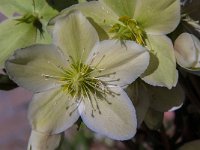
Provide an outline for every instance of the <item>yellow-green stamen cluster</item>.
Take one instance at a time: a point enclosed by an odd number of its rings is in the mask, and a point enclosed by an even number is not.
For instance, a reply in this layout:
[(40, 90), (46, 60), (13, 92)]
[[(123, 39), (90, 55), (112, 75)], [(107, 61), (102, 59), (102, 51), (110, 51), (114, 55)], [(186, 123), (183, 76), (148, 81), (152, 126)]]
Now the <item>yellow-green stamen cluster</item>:
[[(74, 62), (70, 64), (70, 66), (65, 69), (59, 66), (56, 66), (63, 72), (63, 76), (59, 77), (45, 74), (41, 75), (44, 76), (46, 80), (47, 79), (55, 79), (62, 83), (62, 90), (66, 95), (70, 96), (72, 100), (74, 100), (73, 106), (75, 103), (77, 106), (77, 108), (81, 101), (85, 100), (89, 100), (92, 108), (92, 115), (94, 118), (93, 111), (99, 110), (98, 111), (100, 115), (101, 113), (100, 109), (98, 105), (98, 100), (106, 101), (109, 105), (110, 104), (112, 103), (108, 101), (106, 97), (108, 94), (114, 97), (119, 94), (111, 91), (109, 85), (115, 86), (115, 85), (111, 83), (120, 79), (114, 80), (104, 81), (100, 80), (100, 77), (108, 77), (115, 74), (115, 73), (116, 72), (93, 77), (93, 74), (97, 74), (101, 72), (101, 69), (97, 69), (96, 67), (93, 68), (88, 65), (78, 62), (74, 63)], [(70, 106), (65, 107), (68, 109)], [(72, 111), (70, 114), (74, 113)]]
[(113, 39), (125, 40), (131, 40), (136, 42), (141, 45), (146, 46), (146, 42), (145, 41), (147, 37), (145, 32), (138, 23), (137, 21), (129, 17), (125, 16), (121, 17), (120, 16), (119, 21), (122, 23), (118, 23), (114, 24), (110, 30), (110, 33), (114, 33)]

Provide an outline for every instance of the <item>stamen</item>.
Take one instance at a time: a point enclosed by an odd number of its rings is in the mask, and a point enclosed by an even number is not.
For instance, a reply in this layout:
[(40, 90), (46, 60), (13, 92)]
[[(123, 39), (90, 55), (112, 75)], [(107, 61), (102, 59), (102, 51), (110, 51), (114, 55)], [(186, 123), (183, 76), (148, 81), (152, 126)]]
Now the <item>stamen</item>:
[(56, 79), (61, 80), (66, 78), (61, 76), (57, 76), (51, 75), (44, 74), (40, 75), (48, 79)]
[(143, 46), (145, 46), (147, 45), (145, 40), (147, 39), (147, 36), (145, 32), (141, 26), (139, 25), (137, 21), (132, 18), (125, 16), (123, 16), (119, 18), (119, 21), (122, 23), (117, 23), (112, 26), (110, 30), (110, 32), (116, 34), (113, 37), (113, 38), (118, 39), (122, 41), (126, 40), (130, 40), (134, 41)]
[(99, 53), (100, 52), (95, 53), (94, 51), (92, 58), (91, 62), (90, 62), (89, 66), (91, 66), (91, 65), (95, 59), (96, 57)]
[(95, 95), (94, 97), (97, 109), (99, 113), (100, 115), (101, 113), (98, 103), (98, 102), (96, 98), (97, 96), (96, 97), (96, 91), (94, 95)]

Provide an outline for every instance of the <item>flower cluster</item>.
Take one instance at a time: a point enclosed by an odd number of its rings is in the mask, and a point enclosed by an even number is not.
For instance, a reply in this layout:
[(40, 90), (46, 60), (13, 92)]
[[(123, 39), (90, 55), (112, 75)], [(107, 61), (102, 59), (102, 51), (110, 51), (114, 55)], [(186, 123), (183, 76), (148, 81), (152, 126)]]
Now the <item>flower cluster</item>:
[[(20, 86), (26, 88), (34, 93), (33, 99), (29, 107), (28, 118), (32, 127), (32, 131), (28, 148), (30, 150), (52, 150), (57, 147), (61, 138), (61, 133), (72, 126), (80, 117), (86, 126), (95, 132), (106, 136), (115, 140), (124, 140), (131, 139), (135, 134), (138, 126), (144, 121), (148, 125), (153, 128), (157, 125), (153, 121), (152, 116), (158, 117), (159, 122), (162, 118), (163, 112), (168, 110), (175, 106), (179, 106), (183, 104), (184, 95), (180, 85), (177, 85), (178, 77), (178, 72), (176, 69), (176, 60), (181, 66), (188, 67), (199, 67), (199, 57), (194, 60), (197, 49), (199, 50), (199, 41), (191, 35), (183, 35), (176, 40), (174, 49), (171, 39), (166, 35), (175, 30), (180, 21), (180, 0), (100, 0), (95, 1), (80, 3), (67, 8), (60, 12), (60, 14), (50, 20), (48, 24), (48, 29), (52, 36), (52, 44), (37, 44), (16, 50), (15, 53), (6, 60), (5, 65), (6, 70), (10, 78)], [(194, 53), (189, 55), (188, 60), (184, 58), (184, 51), (188, 57), (187, 49), (181, 46), (185, 39), (194, 41), (193, 48)], [(28, 20), (23, 16), (20, 21)]]

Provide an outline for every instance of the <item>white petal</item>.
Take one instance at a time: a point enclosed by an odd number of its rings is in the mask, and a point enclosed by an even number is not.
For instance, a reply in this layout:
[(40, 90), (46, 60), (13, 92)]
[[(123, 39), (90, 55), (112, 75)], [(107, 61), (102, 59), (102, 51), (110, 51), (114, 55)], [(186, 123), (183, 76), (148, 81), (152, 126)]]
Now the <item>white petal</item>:
[[(109, 88), (113, 91), (121, 95), (115, 95), (115, 97), (114, 97), (110, 95), (106, 95), (106, 100), (104, 99), (97, 99), (97, 103), (101, 112), (100, 114), (99, 112), (96, 105), (94, 97), (90, 98), (93, 103), (95, 111), (92, 114), (92, 107), (90, 102), (88, 99), (84, 99), (84, 102), (81, 103), (82, 107), (79, 108), (80, 114), (81, 112), (81, 117), (86, 126), (92, 130), (100, 134), (107, 136), (112, 139), (119, 140), (126, 140), (131, 138), (135, 135), (136, 131), (137, 123), (135, 111), (134, 107), (132, 103), (127, 95), (122, 89), (117, 87)], [(112, 104), (109, 104), (105, 101), (108, 101)], [(91, 115), (93, 114), (94, 116)]]
[(166, 34), (173, 31), (177, 26), (180, 20), (180, 0), (137, 0), (137, 3), (135, 8), (134, 19), (136, 19), (142, 26), (145, 30), (147, 33), (156, 35), (157, 34)]
[(31, 135), (29, 139), (28, 147), (27, 150), (55, 150), (59, 145), (61, 138), (61, 134), (54, 135), (50, 135), (45, 133), (42, 133), (32, 130)]
[(200, 41), (194, 35), (187, 33), (182, 33), (175, 41), (175, 46), (174, 44), (175, 51), (177, 62), (180, 66), (187, 68), (196, 68), (200, 67)]
[[(124, 41), (124, 43), (120, 43), (119, 41), (113, 40), (106, 40), (96, 44), (89, 56), (88, 60), (88, 64), (101, 70), (103, 71), (97, 73), (96, 76), (101, 76), (106, 74), (115, 73), (115, 74), (109, 76), (109, 80), (111, 79), (116, 80), (121, 79), (118, 81), (112, 82), (113, 84), (117, 84), (121, 86), (123, 86), (131, 83), (143, 73), (146, 69), (149, 63), (149, 54), (148, 50), (132, 41)], [(102, 80), (107, 80), (108, 76), (104, 76), (107, 78), (102, 77)]]
[(67, 66), (67, 62), (60, 52), (59, 52), (55, 46), (51, 45), (35, 45), (26, 48), (17, 50), (14, 55), (9, 58), (6, 62), (5, 64), (6, 70), (10, 78), (15, 81), (18, 85), (27, 89), (34, 92), (38, 92), (53, 88), (59, 86), (61, 82), (60, 81), (59, 83), (57, 79), (48, 78), (50, 79), (45, 78), (44, 75), (58, 76), (63, 76), (63, 71), (59, 68)]
[(92, 25), (89, 22), (80, 12), (76, 11), (74, 11), (69, 14), (59, 18), (56, 20), (55, 25), (53, 32), (53, 34), (54, 44), (58, 46), (64, 53), (72, 57), (75, 61), (79, 61), (82, 60), (82, 63), (85, 60), (92, 49), (94, 47), (95, 43), (99, 41), (98, 35), (96, 31)]
[[(159, 61), (159, 65), (158, 66), (154, 72), (150, 74), (144, 74), (142, 78), (145, 82), (151, 85), (155, 86), (159, 86), (166, 87), (170, 89), (175, 86), (176, 86), (178, 78), (178, 73), (176, 69), (176, 64), (174, 50), (171, 40), (166, 36), (162, 35), (158, 36), (154, 35), (148, 35), (148, 42), (149, 40), (148, 48), (152, 50), (153, 50)], [(150, 61), (150, 66), (151, 64), (151, 63), (155, 63)]]
[[(54, 89), (48, 91), (36, 94), (33, 97), (33, 99), (29, 107), (29, 110), (28, 117), (33, 129), (34, 130), (51, 134), (56, 134), (62, 132), (70, 127), (78, 120), (79, 116), (77, 109), (77, 103), (75, 103), (75, 99), (71, 98), (71, 96), (67, 95), (67, 91), (66, 93), (61, 89)], [(68, 109), (66, 108), (69, 107)]]

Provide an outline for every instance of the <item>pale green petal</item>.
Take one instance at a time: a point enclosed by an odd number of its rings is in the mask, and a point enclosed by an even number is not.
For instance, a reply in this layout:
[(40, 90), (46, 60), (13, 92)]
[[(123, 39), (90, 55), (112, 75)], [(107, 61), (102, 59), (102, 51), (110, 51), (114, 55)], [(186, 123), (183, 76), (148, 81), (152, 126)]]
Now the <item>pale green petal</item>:
[(74, 99), (61, 89), (57, 88), (59, 89), (55, 89), (40, 93), (34, 95), (31, 103), (29, 107), (28, 118), (32, 127), (32, 129), (38, 131), (47, 133), (52, 134), (56, 134), (64, 131), (70, 127), (78, 120), (79, 116), (79, 114), (76, 108), (77, 106), (76, 99)]
[(8, 17), (13, 16), (14, 13), (22, 14), (31, 13), (33, 10), (33, 4), (32, 2), (34, 1), (30, 0), (8, 0), (10, 1), (6, 0), (0, 0), (0, 11), (5, 15)]
[(177, 63), (181, 66), (185, 68), (200, 68), (200, 42), (198, 38), (191, 34), (187, 33), (183, 33), (175, 40), (174, 49), (175, 47), (175, 52)]
[(9, 17), (16, 13), (22, 15), (24, 15), (28, 13), (30, 14), (37, 13), (39, 17), (42, 17), (42, 19), (49, 20), (49, 19), (57, 14), (57, 11), (50, 7), (46, 1), (47, 0), (8, 0), (1, 0), (0, 3), (0, 11), (4, 13), (5, 15)]
[(136, 80), (135, 82), (126, 88), (126, 92), (133, 103), (133, 104), (135, 107), (137, 120), (138, 128), (142, 123), (150, 106), (150, 99), (148, 91), (148, 89), (142, 85), (140, 81)]
[(43, 33), (42, 34), (39, 32), (37, 32), (37, 39), (35, 43), (40, 44), (38, 43), (45, 44), (51, 44), (52, 42), (52, 37), (51, 36), (46, 29), (45, 29)]
[(36, 36), (37, 32), (36, 29), (32, 24), (20, 23), (14, 20), (6, 20), (0, 24), (0, 45), (0, 68), (3, 68), (4, 64), (4, 62), (16, 49), (28, 46), (36, 42)]
[[(67, 58), (63, 57), (62, 53), (58, 51), (56, 47), (52, 45), (36, 45), (22, 49), (17, 50), (14, 55), (9, 58), (6, 62), (5, 66), (8, 74), (10, 78), (16, 82), (19, 86), (26, 88), (31, 91), (36, 92), (38, 92), (53, 88), (61, 85), (62, 83), (60, 78), (58, 77), (64, 76), (63, 75), (62, 67), (67, 67)], [(53, 76), (53, 78), (49, 78), (44, 76)]]
[(198, 150), (200, 146), (200, 140), (195, 140), (188, 142), (184, 144), (184, 145), (177, 149), (180, 150)]
[[(126, 140), (131, 138), (135, 135), (136, 131), (137, 123), (135, 111), (134, 107), (126, 93), (120, 88), (116, 87), (112, 87), (111, 90), (119, 94), (114, 97), (111, 95), (106, 95), (105, 99), (98, 99), (97, 97), (97, 103), (99, 107), (100, 113), (96, 107), (95, 103), (95, 99), (92, 97), (91, 101), (92, 100), (94, 104), (94, 108), (97, 110), (92, 112), (92, 110), (93, 110), (90, 102), (88, 99), (84, 99), (84, 101), (79, 108), (79, 112), (81, 113), (81, 117), (86, 126), (92, 130), (98, 133), (106, 136), (112, 139), (119, 140)], [(112, 104), (109, 104), (105, 101), (108, 101)]]
[(151, 100), (151, 108), (152, 108), (157, 111), (164, 112), (169, 110), (174, 107), (176, 107), (182, 105), (185, 98), (184, 92), (182, 88), (178, 83), (177, 86), (173, 88), (170, 90), (166, 88), (162, 87), (158, 87), (148, 86), (149, 96)]
[(30, 136), (27, 150), (55, 150), (59, 145), (61, 138), (61, 134), (54, 135), (50, 135), (45, 133), (41, 133), (33, 130), (31, 132), (31, 136)]
[(180, 20), (180, 0), (137, 0), (137, 2), (135, 10), (134, 17), (145, 30), (147, 33), (152, 34), (166, 34), (172, 32), (177, 26)]
[(136, 5), (137, 0), (101, 0), (99, 1), (103, 3), (107, 6), (113, 10), (119, 17), (124, 16), (126, 16), (133, 17), (134, 13), (134, 12)]
[(176, 64), (174, 50), (171, 40), (166, 36), (158, 36), (148, 35), (148, 39), (149, 45), (148, 43), (148, 48), (153, 50), (158, 59), (159, 63), (159, 64), (156, 70), (151, 74), (144, 74), (142, 77), (143, 80), (147, 83), (154, 86), (161, 86), (166, 87), (170, 89), (175, 86), (176, 86), (178, 78), (178, 73), (176, 69)]
[[(149, 54), (148, 50), (132, 41), (124, 41), (124, 43), (119, 42), (121, 41), (113, 40), (106, 40), (96, 44), (89, 57), (87, 61), (90, 65), (102, 71), (96, 73), (94, 76), (105, 76), (100, 78), (105, 81), (108, 79), (109, 80), (115, 80), (117, 81), (111, 83), (123, 86), (127, 85), (131, 83), (143, 73), (146, 69), (149, 63)], [(106, 76), (106, 74), (111, 74), (110, 76)]]
[(52, 20), (51, 20), (50, 24), (54, 22), (56, 18), (58, 18), (67, 14), (72, 10), (78, 10), (82, 12), (90, 21), (93, 21), (102, 27), (104, 26), (108, 26), (110, 27), (118, 21), (119, 16), (116, 15), (110, 8), (103, 4), (97, 1), (90, 1), (92, 2), (83, 3), (75, 5), (73, 5), (70, 7), (63, 10), (59, 16)]
[(144, 121), (145, 123), (148, 127), (149, 128), (154, 130), (160, 128), (162, 124), (163, 118), (164, 113), (162, 112), (160, 112), (150, 108), (146, 114)]
[(88, 55), (92, 49), (94, 47), (95, 43), (99, 41), (98, 35), (96, 31), (92, 25), (89, 22), (80, 12), (76, 11), (67, 15), (56, 20), (56, 21), (53, 33), (53, 37), (55, 45), (56, 45), (66, 54), (67, 54), (72, 57), (74, 61), (80, 61), (80, 59), (83, 63), (84, 61), (88, 56)]
[(49, 21), (49, 19), (50, 19), (59, 13), (58, 12), (58, 11), (54, 9), (48, 4), (46, 0), (34, 0), (35, 2), (35, 12), (37, 12), (41, 18), (42, 15), (42, 19)]

